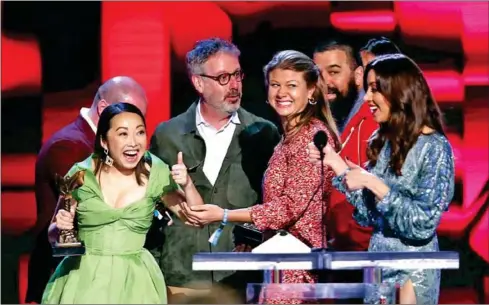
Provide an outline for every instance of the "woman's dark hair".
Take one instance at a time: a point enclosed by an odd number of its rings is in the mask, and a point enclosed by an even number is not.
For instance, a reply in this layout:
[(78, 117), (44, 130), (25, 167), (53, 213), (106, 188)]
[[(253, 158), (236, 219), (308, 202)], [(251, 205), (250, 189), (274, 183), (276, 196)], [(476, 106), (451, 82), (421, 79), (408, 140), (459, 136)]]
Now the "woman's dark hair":
[(423, 127), (427, 126), (444, 135), (441, 112), (433, 96), (426, 80), (421, 70), (411, 58), (401, 54), (392, 54), (377, 57), (367, 65), (364, 75), (364, 88), (368, 88), (367, 76), (371, 70), (375, 72), (377, 91), (383, 95), (390, 105), (390, 116), (387, 122), (381, 123), (378, 131), (371, 141), (367, 153), (370, 166), (375, 166), (381, 149), (387, 140), (391, 146), (391, 154), (390, 165), (397, 175), (401, 176), (401, 169), (408, 153), (415, 143), (422, 132)]
[(275, 54), (272, 59), (264, 68), (265, 83), (267, 87), (269, 83), (269, 76), (270, 72), (276, 69), (290, 70), (298, 72), (303, 72), (304, 78), (308, 88), (315, 86), (315, 90), (312, 99), (317, 103), (313, 105), (308, 103), (303, 111), (288, 118), (288, 122), (292, 122), (298, 119), (298, 121), (295, 125), (286, 124), (284, 132), (286, 141), (291, 138), (304, 126), (310, 123), (312, 118), (316, 118), (324, 122), (334, 141), (336, 150), (340, 150), (341, 146), (338, 134), (338, 130), (330, 109), (329, 104), (324, 101), (318, 83), (320, 73), (318, 68), (310, 57), (300, 52), (292, 50), (285, 50)]
[[(145, 127), (146, 127), (145, 119), (141, 111), (134, 105), (127, 103), (116, 103), (110, 105), (104, 109), (100, 116), (97, 129), (94, 146), (95, 175), (98, 174), (104, 165), (107, 155), (101, 145), (101, 140), (107, 140), (107, 134), (111, 126), (111, 122), (114, 117), (122, 113), (133, 113), (138, 115), (142, 120)], [(149, 172), (145, 164), (151, 162), (144, 157), (137, 163), (135, 170), (138, 185), (143, 185), (142, 176), (149, 178)]]
[(366, 52), (371, 53), (375, 56), (385, 55), (389, 54), (393, 54), (402, 53), (396, 44), (392, 42), (392, 41), (385, 37), (382, 37), (378, 38), (373, 38), (368, 41), (365, 46), (363, 46), (360, 50), (360, 52)]

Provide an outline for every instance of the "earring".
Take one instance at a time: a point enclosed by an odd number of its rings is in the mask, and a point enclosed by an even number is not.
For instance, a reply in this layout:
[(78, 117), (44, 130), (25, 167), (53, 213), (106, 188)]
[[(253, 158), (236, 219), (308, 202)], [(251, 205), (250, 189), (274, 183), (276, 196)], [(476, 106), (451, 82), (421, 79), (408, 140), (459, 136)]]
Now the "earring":
[(315, 99), (309, 98), (308, 101), (309, 104), (312, 105), (316, 105), (317, 103), (317, 101), (313, 100)]
[(113, 165), (113, 159), (109, 156), (108, 151), (108, 149), (106, 148), (104, 149), (105, 157), (105, 164), (110, 167)]
[(266, 104), (269, 104), (269, 102), (270, 101), (266, 100)]

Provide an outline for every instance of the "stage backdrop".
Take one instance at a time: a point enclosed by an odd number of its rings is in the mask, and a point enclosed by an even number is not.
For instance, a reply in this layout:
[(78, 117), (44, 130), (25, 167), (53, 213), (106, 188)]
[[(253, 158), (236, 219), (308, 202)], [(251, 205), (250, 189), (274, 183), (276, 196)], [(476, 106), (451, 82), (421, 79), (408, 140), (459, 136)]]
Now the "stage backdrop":
[(130, 75), (145, 87), (150, 102), (147, 119), (150, 131), (159, 123), (183, 112), (195, 100), (196, 96), (185, 74), (184, 57), (195, 41), (213, 36), (231, 39), (242, 51), (241, 63), (245, 73), (243, 106), (252, 112), (277, 122), (266, 104), (262, 68), (276, 51), (294, 48), (310, 55), (316, 43), (334, 36), (349, 36), (360, 46), (373, 36), (383, 35), (391, 39), (421, 66), (444, 113), (450, 140), (455, 150), (457, 191), (449, 212), (445, 213), (438, 231), (442, 250), (457, 250), (461, 256), (461, 270), (443, 272), (441, 303), (489, 303), (488, 240), (489, 207), (488, 163), (489, 119), (488, 8), (488, 2), (349, 2), (144, 2), (2, 2), (1, 112), (2, 116), (2, 303), (21, 303), (25, 298), (28, 254), (32, 246), (32, 232), (36, 219), (36, 207), (33, 190), (35, 158), (42, 144), (54, 132), (75, 118), (81, 107), (90, 105), (98, 85), (114, 75)]

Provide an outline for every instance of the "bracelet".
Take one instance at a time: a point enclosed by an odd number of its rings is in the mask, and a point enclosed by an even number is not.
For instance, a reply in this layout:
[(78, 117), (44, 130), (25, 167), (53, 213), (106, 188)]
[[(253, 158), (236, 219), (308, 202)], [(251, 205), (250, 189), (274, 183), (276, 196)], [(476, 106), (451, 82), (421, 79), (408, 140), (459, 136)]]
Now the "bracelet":
[(222, 233), (224, 228), (227, 224), (228, 220), (228, 214), (229, 210), (228, 209), (224, 209), (223, 219), (222, 220), (218, 228), (211, 236), (208, 241), (214, 246), (216, 246)]
[(348, 174), (349, 171), (351, 171), (351, 168), (348, 167), (344, 172), (337, 176), (339, 178), (340, 182), (341, 182), (346, 174)]
[(228, 209), (224, 209), (223, 219), (221, 223), (222, 227), (223, 226), (227, 225), (228, 221), (228, 215), (229, 211)]

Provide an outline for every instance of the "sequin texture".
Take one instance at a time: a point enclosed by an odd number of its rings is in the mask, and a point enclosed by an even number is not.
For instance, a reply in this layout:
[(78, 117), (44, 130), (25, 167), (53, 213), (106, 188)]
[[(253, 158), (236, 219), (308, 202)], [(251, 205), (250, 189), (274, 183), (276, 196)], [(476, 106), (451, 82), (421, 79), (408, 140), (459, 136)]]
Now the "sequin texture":
[[(453, 151), (446, 137), (437, 133), (429, 135), (421, 135), (407, 156), (401, 171), (402, 176), (396, 176), (389, 166), (391, 150), (390, 146), (387, 142), (381, 150), (376, 166), (367, 170), (382, 179), (391, 189), (382, 200), (376, 203), (373, 194), (368, 190), (348, 192), (342, 182), (343, 176), (333, 178), (333, 185), (347, 196), (348, 201), (355, 207), (354, 217), (362, 225), (371, 225), (375, 229), (370, 241), (369, 250), (373, 252), (426, 251), (439, 251), (436, 229), (439, 223), (442, 214), (447, 208), (453, 197), (455, 180)], [(438, 304), (440, 277), (440, 270), (401, 270), (383, 269), (382, 274), (384, 282), (403, 285), (408, 279), (412, 281), (418, 304)], [(367, 297), (365, 301), (371, 304), (378, 302)]]

